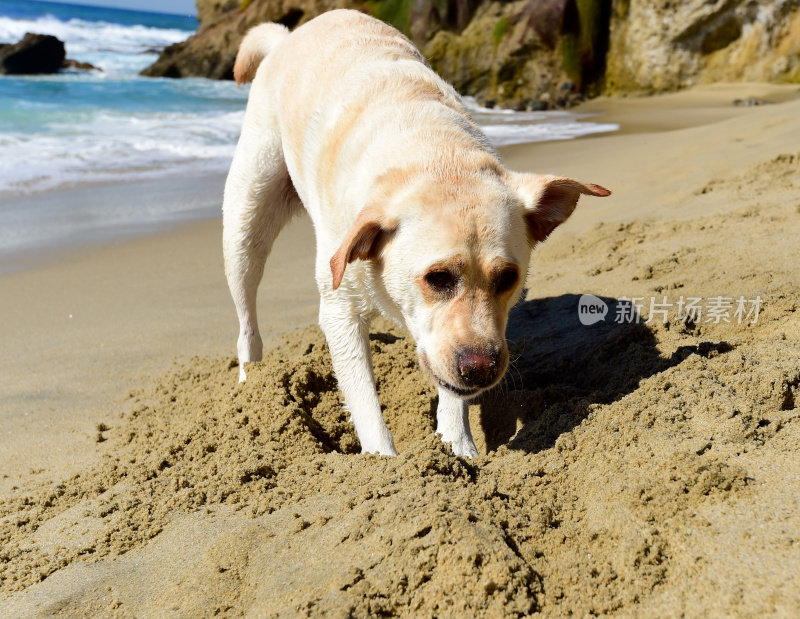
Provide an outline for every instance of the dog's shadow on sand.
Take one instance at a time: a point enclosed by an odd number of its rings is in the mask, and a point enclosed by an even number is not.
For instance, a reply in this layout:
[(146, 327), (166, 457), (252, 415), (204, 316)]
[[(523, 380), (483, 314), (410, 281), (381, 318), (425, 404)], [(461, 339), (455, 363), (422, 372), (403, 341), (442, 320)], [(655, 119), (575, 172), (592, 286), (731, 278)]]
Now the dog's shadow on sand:
[[(667, 358), (660, 354), (652, 330), (641, 320), (627, 320), (633, 315), (629, 302), (600, 296), (608, 309), (604, 319), (591, 324), (583, 324), (579, 315), (579, 295), (566, 294), (557, 297), (529, 300), (517, 305), (510, 313), (507, 334), (511, 363), (504, 379), (499, 385), (479, 398), (480, 420), (488, 452), (506, 444), (513, 449), (537, 452), (551, 447), (559, 436), (580, 424), (589, 414), (593, 405), (613, 403), (634, 391), (642, 380), (677, 364), (693, 353), (708, 356), (713, 349), (717, 354), (731, 349), (725, 342), (716, 344), (704, 342), (694, 346), (683, 346)], [(583, 317), (587, 323), (590, 313), (584, 312)], [(670, 328), (681, 328), (674, 323)]]

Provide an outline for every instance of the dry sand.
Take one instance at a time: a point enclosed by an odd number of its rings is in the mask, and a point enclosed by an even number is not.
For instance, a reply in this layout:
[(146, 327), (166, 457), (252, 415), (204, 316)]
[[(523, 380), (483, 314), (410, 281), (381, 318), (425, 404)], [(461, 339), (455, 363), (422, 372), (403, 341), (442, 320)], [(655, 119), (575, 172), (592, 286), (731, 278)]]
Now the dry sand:
[[(470, 462), (451, 456), (434, 435), (434, 390), (418, 371), (410, 338), (383, 322), (376, 323), (372, 342), (381, 401), (401, 454), (398, 458), (363, 457), (340, 402), (323, 338), (314, 326), (286, 335), (239, 387), (231, 354), (236, 324), (222, 280), (216, 223), (84, 253), (62, 264), (0, 279), (3, 316), (2, 454), (4, 463), (0, 523), (0, 615), (204, 616), (218, 614), (480, 616), (621, 614), (642, 616), (796, 614), (800, 611), (800, 325), (800, 100), (794, 87), (711, 87), (658, 99), (592, 102), (611, 117), (655, 118), (627, 134), (506, 149), (509, 167), (570, 174), (614, 189), (611, 199), (582, 202), (572, 219), (535, 253), (526, 300), (513, 312), (508, 333), (514, 362), (503, 385), (470, 407), (480, 458)], [(302, 219), (284, 236), (262, 284), (262, 305), (280, 299), (262, 319), (271, 334), (313, 321), (316, 301), (309, 275), (313, 258), (308, 224)], [(677, 307), (669, 308), (669, 322), (615, 323), (628, 298), (641, 297), (645, 319), (651, 302), (733, 297), (727, 321), (675, 320)], [(577, 301), (582, 293), (594, 293), (611, 307), (606, 321), (585, 327), (578, 322)], [(762, 299), (758, 320), (736, 320), (735, 298)], [(794, 102), (736, 109), (731, 99), (753, 96)]]

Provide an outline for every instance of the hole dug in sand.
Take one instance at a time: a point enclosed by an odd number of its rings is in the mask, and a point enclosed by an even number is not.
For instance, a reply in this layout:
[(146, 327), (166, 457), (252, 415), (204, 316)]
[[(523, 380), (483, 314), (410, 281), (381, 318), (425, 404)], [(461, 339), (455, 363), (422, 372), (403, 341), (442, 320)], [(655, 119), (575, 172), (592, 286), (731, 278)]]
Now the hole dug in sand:
[[(401, 455), (396, 458), (363, 457), (341, 404), (322, 334), (310, 327), (266, 355), (241, 386), (228, 360), (196, 359), (133, 396), (123, 420), (108, 431), (97, 466), (56, 486), (43, 487), (2, 502), (0, 577), (4, 591), (49, 589), (50, 611), (83, 612), (87, 608), (155, 612), (169, 607), (182, 613), (243, 612), (443, 615), (447, 614), (522, 615), (534, 612), (609, 612), (630, 607), (665, 586), (686, 562), (686, 542), (719, 506), (748, 500), (761, 476), (730, 456), (755, 452), (778, 440), (783, 450), (798, 444), (797, 410), (780, 411), (800, 360), (792, 347), (757, 345), (733, 348), (709, 343), (659, 352), (656, 332), (638, 324), (577, 330), (571, 323), (576, 299), (566, 296), (523, 303), (514, 313), (509, 332), (515, 344), (516, 365), (502, 385), (471, 408), (484, 455), (473, 463), (453, 457), (434, 434), (433, 389), (418, 370), (412, 343), (403, 334), (388, 330), (372, 337), (377, 382)], [(59, 544), (43, 532), (59, 528)], [(26, 605), (36, 598), (21, 596), (14, 603)]]

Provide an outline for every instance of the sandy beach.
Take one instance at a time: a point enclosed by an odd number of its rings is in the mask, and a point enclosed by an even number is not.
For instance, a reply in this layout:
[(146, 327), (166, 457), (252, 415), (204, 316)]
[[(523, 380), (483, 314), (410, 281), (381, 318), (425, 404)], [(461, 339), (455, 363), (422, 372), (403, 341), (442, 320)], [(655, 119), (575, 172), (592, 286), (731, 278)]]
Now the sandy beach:
[[(197, 221), (154, 234), (37, 257), (0, 280), (0, 616), (101, 616), (320, 615), (488, 616), (621, 614), (627, 616), (792, 616), (800, 612), (800, 318), (800, 91), (796, 85), (722, 84), (657, 97), (593, 100), (577, 110), (622, 127), (620, 133), (501, 149), (510, 169), (563, 174), (611, 188), (607, 200), (581, 200), (573, 217), (534, 253), (525, 299), (512, 314), (508, 335), (514, 361), (504, 383), (470, 407), (480, 458), (469, 462), (452, 456), (434, 434), (435, 391), (418, 370), (409, 336), (380, 320), (373, 327), (372, 343), (380, 396), (400, 457), (363, 456), (340, 401), (323, 338), (316, 327), (313, 229), (302, 216), (279, 236), (260, 289), (260, 321), (268, 353), (240, 387), (234, 360), (237, 323), (222, 269), (220, 220)], [(607, 319), (590, 326), (579, 323), (578, 299), (592, 293), (608, 307)], [(679, 317), (689, 299), (699, 299), (703, 316)], [(750, 97), (766, 102), (753, 107), (732, 104)], [(630, 315), (631, 303), (641, 305), (640, 318)]]

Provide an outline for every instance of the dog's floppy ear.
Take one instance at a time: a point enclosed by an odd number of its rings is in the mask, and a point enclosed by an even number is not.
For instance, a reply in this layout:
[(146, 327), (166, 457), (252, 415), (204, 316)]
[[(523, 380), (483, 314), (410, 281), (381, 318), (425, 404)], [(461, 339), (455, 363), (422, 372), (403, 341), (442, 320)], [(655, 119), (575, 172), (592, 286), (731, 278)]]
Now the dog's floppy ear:
[(386, 216), (382, 209), (376, 206), (366, 206), (359, 214), (350, 230), (339, 248), (330, 260), (330, 266), (333, 278), (333, 289), (337, 290), (343, 278), (346, 265), (357, 259), (367, 260), (375, 258), (379, 255), (390, 235), (397, 228), (397, 221)]
[(547, 175), (512, 173), (510, 179), (518, 194), (523, 200), (529, 240), (531, 245), (545, 240), (556, 227), (567, 219), (574, 210), (581, 194), (597, 196), (608, 196), (611, 192), (603, 187), (589, 183), (582, 183), (570, 178)]

